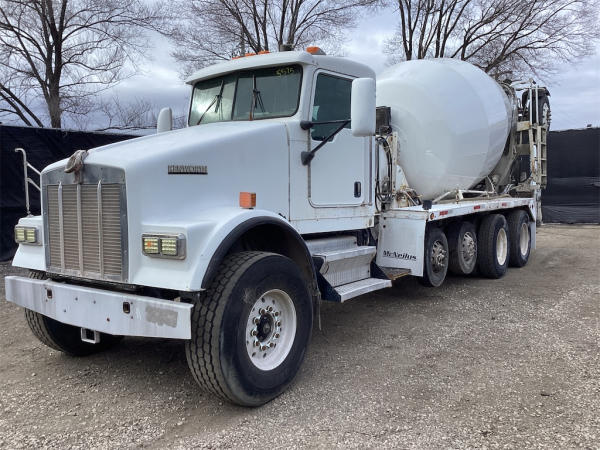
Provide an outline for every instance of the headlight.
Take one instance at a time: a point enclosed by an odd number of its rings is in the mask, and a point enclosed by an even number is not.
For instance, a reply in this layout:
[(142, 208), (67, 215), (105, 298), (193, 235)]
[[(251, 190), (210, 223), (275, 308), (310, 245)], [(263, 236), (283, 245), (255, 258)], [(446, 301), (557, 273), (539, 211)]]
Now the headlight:
[(186, 254), (185, 249), (185, 237), (181, 234), (177, 235), (155, 234), (142, 234), (142, 250), (145, 255), (153, 257), (159, 257), (175, 259), (184, 259)]
[(37, 245), (41, 244), (38, 237), (38, 230), (36, 227), (32, 227), (16, 226), (14, 232), (15, 241), (20, 244), (32, 244)]

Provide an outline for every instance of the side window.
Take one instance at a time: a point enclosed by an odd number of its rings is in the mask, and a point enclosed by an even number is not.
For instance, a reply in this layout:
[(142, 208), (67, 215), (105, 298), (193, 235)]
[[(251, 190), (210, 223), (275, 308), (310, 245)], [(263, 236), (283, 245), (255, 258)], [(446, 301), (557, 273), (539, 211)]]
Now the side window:
[[(326, 74), (319, 74), (317, 77), (314, 101), (312, 113), (312, 121), (346, 120), (350, 119), (351, 107), (351, 102), (352, 80), (338, 77)], [(313, 140), (323, 140), (337, 128), (340, 124), (327, 124), (323, 125), (317, 125), (312, 128), (311, 135)], [(350, 123), (345, 127), (350, 129)]]

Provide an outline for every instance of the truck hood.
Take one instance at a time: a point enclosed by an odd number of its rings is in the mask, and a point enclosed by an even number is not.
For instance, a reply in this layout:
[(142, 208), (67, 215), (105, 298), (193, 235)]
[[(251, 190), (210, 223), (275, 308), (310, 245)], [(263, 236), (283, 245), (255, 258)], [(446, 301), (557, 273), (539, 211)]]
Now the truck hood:
[[(239, 121), (207, 124), (119, 142), (90, 150), (84, 162), (84, 166), (95, 165), (123, 169), (125, 174), (128, 209), (129, 216), (136, 215), (143, 221), (150, 220), (151, 216), (159, 215), (163, 219), (176, 216), (191, 207), (196, 211), (213, 207), (239, 205), (239, 192), (253, 192), (257, 194), (257, 208), (262, 207), (288, 217), (289, 204), (287, 182), (289, 151), (286, 123), (274, 121)], [(44, 172), (61, 169), (66, 165), (66, 159), (47, 167)], [(175, 166), (175, 174), (169, 172), (169, 166)], [(152, 209), (152, 214), (147, 213), (150, 204)], [(203, 173), (186, 174), (186, 171)], [(276, 174), (287, 176), (272, 176)]]

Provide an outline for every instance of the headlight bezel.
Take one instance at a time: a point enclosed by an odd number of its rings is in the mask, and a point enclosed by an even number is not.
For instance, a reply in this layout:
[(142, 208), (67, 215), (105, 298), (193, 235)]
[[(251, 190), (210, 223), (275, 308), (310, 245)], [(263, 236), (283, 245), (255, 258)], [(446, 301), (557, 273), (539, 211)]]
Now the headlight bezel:
[[(17, 244), (34, 245), (42, 245), (40, 232), (38, 227), (29, 226), (21, 225), (16, 225), (14, 228), (14, 239)], [(23, 237), (21, 240), (19, 236), (21, 231)]]
[[(143, 255), (154, 258), (160, 258), (178, 260), (183, 260), (186, 256), (186, 238), (184, 234), (180, 233), (176, 234), (172, 233), (143, 233), (141, 237), (142, 251)], [(163, 252), (163, 240), (175, 240), (175, 244), (176, 254), (171, 254)], [(156, 251), (148, 252), (147, 253), (146, 240), (156, 239), (157, 243)], [(171, 245), (167, 245), (167, 247), (172, 247), (172, 243)]]

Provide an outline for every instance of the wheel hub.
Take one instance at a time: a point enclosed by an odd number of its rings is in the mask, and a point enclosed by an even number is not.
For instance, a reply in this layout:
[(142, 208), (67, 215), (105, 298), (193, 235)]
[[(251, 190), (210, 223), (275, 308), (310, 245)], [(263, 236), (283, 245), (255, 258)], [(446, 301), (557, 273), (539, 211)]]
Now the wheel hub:
[(502, 227), (497, 234), (496, 243), (496, 255), (497, 261), (500, 266), (504, 265), (506, 261), (508, 252), (508, 240), (506, 232)]
[(442, 242), (438, 241), (435, 241), (432, 247), (431, 257), (432, 267), (434, 272), (439, 272), (443, 270), (446, 263), (447, 253)]
[(296, 331), (296, 315), (293, 302), (286, 292), (279, 290), (270, 290), (261, 296), (254, 304), (250, 311), (246, 328), (246, 349), (252, 363), (262, 370), (270, 370), (281, 364), (289, 352), (293, 343)]
[(529, 248), (529, 240), (530, 240), (528, 223), (524, 222), (521, 226), (520, 235), (520, 251), (522, 256), (526, 258)]
[(463, 256), (466, 261), (470, 261), (474, 258), (476, 250), (475, 249), (475, 240), (472, 233), (468, 232), (464, 234), (461, 247)]

